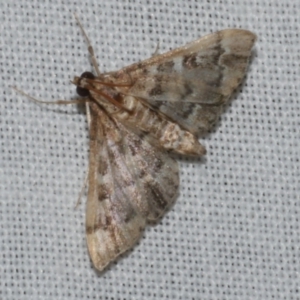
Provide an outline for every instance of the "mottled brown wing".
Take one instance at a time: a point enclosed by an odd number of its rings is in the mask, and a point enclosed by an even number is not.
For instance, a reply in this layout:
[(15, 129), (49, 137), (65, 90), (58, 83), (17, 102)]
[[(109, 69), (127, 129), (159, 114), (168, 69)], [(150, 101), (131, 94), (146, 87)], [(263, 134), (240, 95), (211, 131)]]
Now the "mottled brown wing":
[(132, 65), (125, 68), (120, 71), (124, 76), (131, 79), (133, 85), (127, 93), (146, 100), (151, 106), (155, 107), (193, 133), (198, 134), (205, 132), (215, 123), (224, 105), (232, 93), (241, 82), (245, 74), (251, 52), (256, 36), (248, 30), (228, 29), (208, 35), (185, 46)]
[(148, 220), (157, 219), (173, 201), (178, 189), (179, 179), (177, 162), (162, 151), (154, 148), (142, 137), (130, 132), (121, 124), (107, 115), (97, 104), (91, 103), (90, 146), (89, 179), (89, 186), (86, 219), (86, 227), (87, 243), (91, 259), (98, 270), (102, 269), (119, 255), (133, 246), (140, 237)]

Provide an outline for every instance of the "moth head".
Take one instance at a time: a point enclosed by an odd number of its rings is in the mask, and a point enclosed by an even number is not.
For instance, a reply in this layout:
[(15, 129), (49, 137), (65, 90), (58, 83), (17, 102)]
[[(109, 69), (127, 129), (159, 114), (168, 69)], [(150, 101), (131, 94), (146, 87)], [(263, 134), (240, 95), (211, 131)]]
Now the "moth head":
[(95, 75), (94, 77), (93, 73), (87, 71), (83, 73), (82, 73), (80, 77), (78, 79), (78, 77), (72, 82), (77, 85), (76, 91), (78, 95), (82, 97), (86, 97), (90, 95), (90, 93), (88, 89), (80, 85), (81, 83), (81, 79), (85, 78), (90, 79), (95, 79)]

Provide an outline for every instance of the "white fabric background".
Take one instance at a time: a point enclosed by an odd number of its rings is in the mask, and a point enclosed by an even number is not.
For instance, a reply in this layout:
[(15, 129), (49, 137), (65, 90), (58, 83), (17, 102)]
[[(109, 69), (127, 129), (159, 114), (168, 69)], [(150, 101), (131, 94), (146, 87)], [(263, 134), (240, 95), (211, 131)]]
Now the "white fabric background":
[[(144, 0), (22, 1), (0, 0), (0, 66), (1, 70), (0, 125), (1, 154), (0, 159), (0, 299), (239, 299), (300, 299), (300, 196), (300, 166), (299, 162), (300, 118), (299, 60), (300, 56), (300, 0), (272, 1), (233, 0), (215, 1), (148, 1)], [(150, 56), (160, 41), (160, 53), (219, 29), (233, 27), (249, 29), (259, 36), (246, 80), (211, 134), (207, 135), (203, 141), (209, 151), (202, 160), (180, 160), (181, 180), (180, 195), (170, 212), (155, 226), (148, 227), (143, 238), (135, 248), (112, 265), (102, 275), (95, 272), (89, 259), (85, 243), (84, 222), (84, 203), (76, 211), (74, 207), (87, 169), (88, 157), (88, 133), (85, 112), (75, 106), (40, 106), (15, 93), (9, 86), (15, 85), (36, 97), (45, 100), (76, 98), (75, 88), (69, 82), (74, 76), (91, 69), (85, 43), (73, 16), (76, 10), (94, 46), (101, 70), (113, 70)]]

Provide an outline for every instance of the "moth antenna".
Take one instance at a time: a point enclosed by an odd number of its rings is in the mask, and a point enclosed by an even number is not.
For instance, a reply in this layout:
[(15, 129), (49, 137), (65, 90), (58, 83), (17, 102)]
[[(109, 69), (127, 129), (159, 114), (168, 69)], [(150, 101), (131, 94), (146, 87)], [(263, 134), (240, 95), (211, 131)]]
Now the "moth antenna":
[(77, 104), (83, 104), (87, 102), (87, 100), (86, 99), (68, 100), (62, 100), (50, 101), (46, 101), (40, 100), (31, 96), (23, 91), (14, 86), (10, 87), (15, 90), (18, 93), (26, 97), (32, 101), (38, 104), (53, 104), (60, 105)]
[(76, 13), (74, 13), (74, 16), (86, 41), (88, 46), (88, 51), (91, 57), (92, 63), (93, 66), (98, 76), (102, 75), (101, 74), (100, 70), (98, 66), (98, 63), (95, 56), (94, 51), (94, 50), (90, 41), (79, 19)]

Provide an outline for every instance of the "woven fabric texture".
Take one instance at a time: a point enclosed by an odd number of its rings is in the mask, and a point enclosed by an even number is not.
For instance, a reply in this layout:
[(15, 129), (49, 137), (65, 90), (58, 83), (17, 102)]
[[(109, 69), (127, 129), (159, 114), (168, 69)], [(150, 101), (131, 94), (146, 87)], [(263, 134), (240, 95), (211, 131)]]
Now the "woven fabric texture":
[[(228, 299), (232, 300), (265, 299), (300, 299), (300, 162), (300, 88), (300, 0), (276, 0), (258, 1), (250, 0), (198, 1), (96, 0), (71, 1), (18, 1), (0, 0), (0, 66), (1, 70), (0, 125), (0, 299), (50, 299), (199, 299), (203, 300)], [(95, 272), (88, 256), (85, 239), (85, 196), (79, 208), (74, 209), (88, 166), (88, 129), (85, 112), (77, 105), (63, 106), (38, 105), (11, 89), (14, 85), (41, 100), (76, 99), (75, 87), (69, 82), (75, 76), (92, 69), (88, 56), (86, 44), (73, 16), (75, 11), (93, 43), (101, 71), (111, 71), (151, 56), (159, 42), (161, 52), (180, 46), (201, 36), (225, 28), (244, 28), (255, 32), (258, 37), (245, 81), (233, 98), (214, 130), (201, 140), (208, 150), (204, 159), (180, 159), (181, 191), (174, 206), (157, 225), (148, 227), (139, 243), (114, 263), (102, 275)]]

